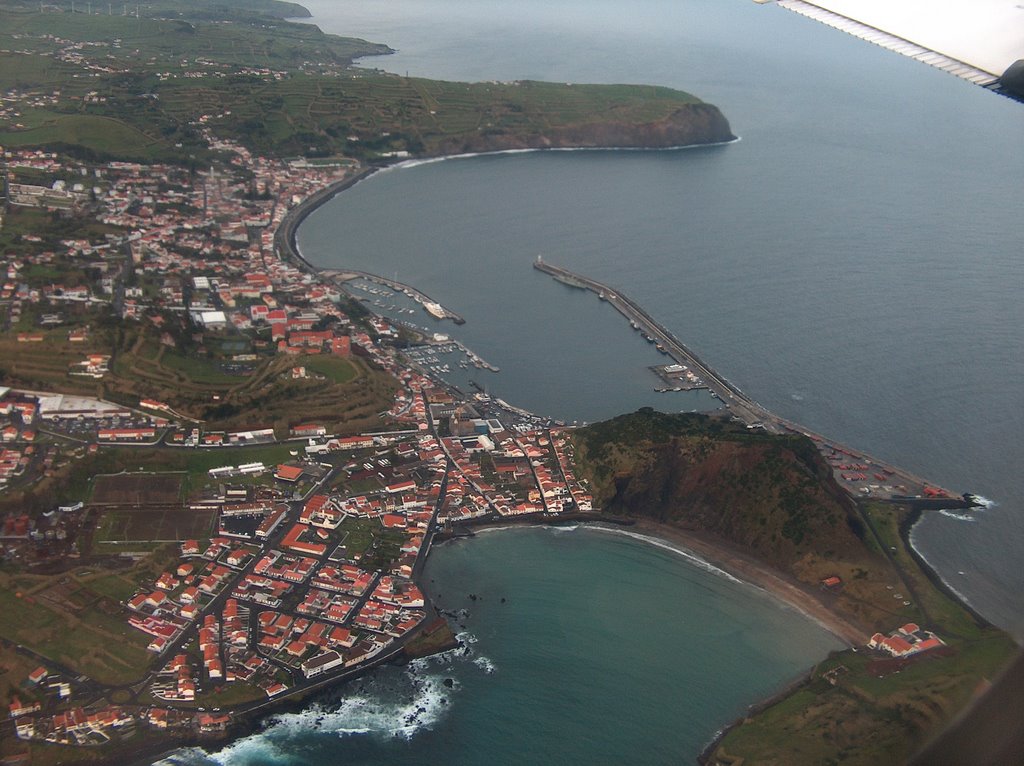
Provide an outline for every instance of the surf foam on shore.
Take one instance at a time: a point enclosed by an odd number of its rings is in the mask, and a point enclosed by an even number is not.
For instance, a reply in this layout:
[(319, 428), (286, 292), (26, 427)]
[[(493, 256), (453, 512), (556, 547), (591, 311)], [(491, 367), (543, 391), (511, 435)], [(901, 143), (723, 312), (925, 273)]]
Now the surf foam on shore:
[(490, 674), (498, 669), (493, 661), (476, 650), (477, 637), (467, 630), (456, 634), (461, 647), (413, 661), (403, 668), (381, 668), (369, 676), (341, 687), (335, 700), (323, 700), (312, 704), (301, 712), (276, 714), (267, 718), (261, 731), (239, 739), (217, 752), (208, 752), (199, 747), (183, 749), (166, 757), (160, 762), (172, 766), (249, 766), (256, 763), (271, 766), (294, 766), (295, 742), (320, 736), (341, 738), (365, 736), (383, 739), (411, 740), (419, 733), (433, 729), (444, 720), (462, 686), (458, 675), (467, 671)]
[(499, 150), (484, 152), (471, 152), (424, 158), (416, 158), (405, 160), (385, 167), (379, 172), (388, 172), (392, 170), (407, 169), (424, 165), (456, 160), (495, 156), (546, 152), (671, 152), (709, 147), (724, 146), (739, 142), (743, 139), (738, 136), (731, 140), (709, 143), (701, 143), (662, 147), (540, 147)]
[(694, 565), (703, 570), (724, 578), (738, 584), (751, 585), (702, 558), (694, 552), (681, 546), (660, 538), (619, 528), (596, 524), (588, 527), (593, 530), (632, 538), (673, 553), (685, 559)]

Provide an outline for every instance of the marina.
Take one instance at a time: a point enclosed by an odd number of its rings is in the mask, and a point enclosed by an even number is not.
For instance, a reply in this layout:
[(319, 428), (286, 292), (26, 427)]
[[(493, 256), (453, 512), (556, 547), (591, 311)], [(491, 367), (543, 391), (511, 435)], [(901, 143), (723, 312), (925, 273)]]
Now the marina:
[(475, 353), (459, 340), (446, 339), (410, 348), (405, 351), (405, 356), (421, 366), (424, 371), (436, 378), (452, 373), (454, 366), (468, 371), (470, 367), (496, 373), (500, 371), (500, 368), (488, 362)]
[(451, 319), (455, 324), (460, 325), (465, 323), (464, 317), (445, 307), (417, 289), (393, 279), (366, 272), (346, 269), (347, 270), (324, 270), (320, 273), (326, 278), (332, 279), (339, 283), (343, 283), (359, 279), (385, 286), (398, 293), (402, 293), (421, 305), (425, 311), (438, 320)]

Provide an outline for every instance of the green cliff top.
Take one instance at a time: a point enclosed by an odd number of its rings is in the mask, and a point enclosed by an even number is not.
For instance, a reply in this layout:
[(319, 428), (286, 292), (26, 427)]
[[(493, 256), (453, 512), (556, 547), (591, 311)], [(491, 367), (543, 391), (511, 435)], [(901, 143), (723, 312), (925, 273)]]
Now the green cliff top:
[[(745, 764), (901, 764), (986, 688), (1018, 649), (1010, 637), (972, 614), (943, 585), (907, 542), (918, 513), (902, 505), (876, 501), (854, 501), (836, 483), (812, 441), (800, 435), (778, 436), (750, 431), (744, 425), (701, 415), (667, 415), (648, 409), (583, 428), (574, 434), (579, 473), (590, 480), (597, 505), (608, 512), (658, 521), (720, 542), (728, 549), (743, 551), (802, 585), (808, 596), (865, 631), (859, 648), (837, 653), (817, 665), (797, 688), (735, 724), (707, 755), (708, 762), (730, 766)], [(909, 622), (934, 633), (945, 643), (940, 649), (897, 661), (864, 647), (875, 630), (888, 635)], [(825, 588), (822, 581), (833, 576), (841, 579), (839, 587)]]
[(275, 17), (291, 12), (254, 0), (212, 5), (171, 0), (140, 6), (139, 16), (74, 13), (20, 2), (0, 3), (0, 89), (20, 94), (0, 128), (0, 145), (68, 147), (97, 158), (205, 162), (209, 151), (199, 132), (208, 125), (218, 137), (239, 141), (257, 153), (273, 156), (327, 156), (340, 153), (367, 160), (403, 154), (425, 155), (549, 146), (668, 146), (731, 140), (728, 123), (713, 107), (688, 94), (667, 88), (627, 85), (579, 85), (524, 82), (468, 84), (409, 78), (351, 66), (356, 58), (390, 53), (388, 46), (325, 34), (318, 27)]

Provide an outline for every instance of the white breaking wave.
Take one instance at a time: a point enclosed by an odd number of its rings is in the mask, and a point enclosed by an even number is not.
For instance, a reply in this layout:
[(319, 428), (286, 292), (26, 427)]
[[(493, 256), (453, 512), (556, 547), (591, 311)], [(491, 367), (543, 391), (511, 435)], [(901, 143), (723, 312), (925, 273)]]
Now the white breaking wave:
[(388, 172), (392, 170), (405, 169), (448, 161), (500, 155), (509, 155), (545, 152), (656, 152), (677, 151), (727, 145), (741, 141), (741, 137), (737, 137), (732, 140), (712, 143), (692, 144), (667, 147), (569, 147), (527, 148), (500, 150), (485, 152), (455, 154), (429, 158), (411, 159), (383, 167), (379, 172)]
[(485, 673), (490, 674), (494, 673), (497, 669), (497, 667), (493, 661), (484, 656), (479, 656), (473, 660), (473, 664), (481, 668)]
[[(478, 643), (479, 639), (474, 635), (468, 631), (463, 631), (456, 634), (456, 639), (461, 643), (465, 645), (470, 645)], [(451, 650), (455, 652), (460, 650)]]
[(977, 522), (977, 517), (969, 512), (961, 512), (945, 509), (940, 509), (939, 514), (946, 517), (962, 521), (971, 522)]
[(294, 760), (286, 751), (277, 746), (266, 734), (260, 733), (240, 739), (216, 753), (206, 755), (206, 760), (226, 766), (248, 766), (255, 763), (264, 764), (278, 764), (286, 766)]
[(488, 533), (508, 530), (529, 529), (534, 529), (538, 528), (545, 529), (550, 528), (549, 524), (537, 523), (535, 524), (513, 524), (498, 526), (489, 526), (474, 530), (474, 535), (477, 536)]
[(957, 520), (971, 522), (976, 522), (979, 515), (985, 511), (990, 509), (998, 504), (994, 501), (979, 495), (971, 495), (970, 497), (975, 504), (973, 508), (967, 510), (941, 509), (938, 511), (940, 515)]
[(579, 525), (558, 525), (551, 527), (552, 531), (557, 532), (572, 532), (576, 531), (579, 527)]
[(271, 719), (270, 731), (284, 730), (289, 736), (315, 732), (344, 736), (354, 734), (374, 734), (410, 739), (419, 731), (432, 728), (442, 717), (446, 708), (446, 700), (452, 689), (447, 689), (441, 677), (409, 672), (414, 691), (411, 699), (401, 702), (388, 702), (374, 695), (362, 694), (348, 696), (335, 706), (315, 705), (300, 713), (278, 715)]
[(190, 747), (188, 748), (183, 748), (167, 756), (163, 759), (155, 762), (152, 766), (196, 766), (199, 764), (210, 764), (210, 759), (207, 753), (200, 748), (196, 747)]
[(431, 662), (417, 660), (410, 664), (403, 675), (409, 690), (366, 689), (347, 695), (337, 702), (317, 703), (300, 712), (274, 715), (267, 720), (264, 730), (238, 740), (216, 753), (208, 754), (197, 748), (193, 750), (193, 757), (186, 756), (185, 763), (215, 763), (224, 766), (249, 766), (254, 763), (286, 766), (294, 763), (294, 755), (287, 744), (293, 740), (315, 734), (342, 737), (360, 735), (411, 740), (418, 732), (432, 729), (441, 721), (450, 705), (450, 696), (462, 687), (455, 679), (429, 673)]

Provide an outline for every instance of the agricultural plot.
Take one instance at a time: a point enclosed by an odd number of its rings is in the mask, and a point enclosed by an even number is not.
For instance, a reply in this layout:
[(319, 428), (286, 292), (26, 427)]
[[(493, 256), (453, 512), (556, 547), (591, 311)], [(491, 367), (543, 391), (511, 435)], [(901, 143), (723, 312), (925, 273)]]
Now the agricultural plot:
[(45, 588), (32, 595), (8, 587), (0, 588), (0, 636), (16, 644), (28, 644), (42, 654), (88, 675), (99, 682), (121, 684), (137, 679), (149, 661), (143, 636), (129, 627), (118, 614), (120, 606), (88, 590), (72, 585), (56, 588)]
[(187, 539), (197, 539), (209, 537), (213, 528), (216, 512), (211, 510), (197, 511), (179, 508), (158, 510), (109, 510), (105, 512), (98, 528), (95, 539), (98, 545), (102, 547), (139, 543), (143, 544), (181, 541)]
[(180, 505), (183, 479), (183, 474), (125, 474), (103, 475), (95, 477), (91, 502), (95, 505), (118, 506), (173, 506)]
[[(67, 341), (68, 329), (80, 323), (70, 321), (66, 324), (53, 329), (42, 329), (36, 318), (41, 311), (24, 311), (20, 322), (14, 325), (11, 332), (0, 333), (0, 357), (3, 361), (6, 385), (17, 385), (45, 390), (57, 389), (69, 393), (96, 395), (97, 383), (95, 379), (71, 375), (70, 371), (90, 353), (110, 354), (106, 333), (98, 331), (94, 332), (87, 342), (74, 344)], [(19, 342), (16, 334), (21, 332), (28, 332), (37, 336), (42, 336), (42, 340), (35, 342)], [(65, 316), (70, 320), (69, 311), (64, 311)]]

